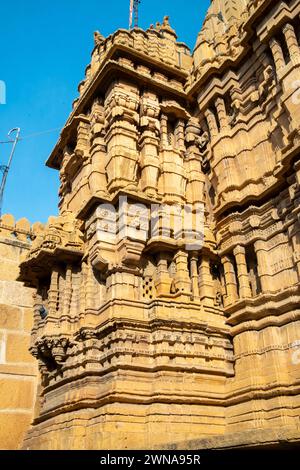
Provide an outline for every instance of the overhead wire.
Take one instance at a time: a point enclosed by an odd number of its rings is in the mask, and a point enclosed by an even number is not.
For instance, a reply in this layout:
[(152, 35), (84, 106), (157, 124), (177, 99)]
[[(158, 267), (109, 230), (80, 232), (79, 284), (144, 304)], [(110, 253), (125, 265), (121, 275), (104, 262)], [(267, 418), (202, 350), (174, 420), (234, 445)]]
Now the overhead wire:
[[(60, 130), (61, 130), (61, 126), (60, 128), (56, 128), (30, 134), (23, 137), (19, 137), (18, 141), (19, 140), (20, 141), (36, 137)], [(0, 144), (9, 144), (15, 142), (12, 140), (9, 140), (5, 141), (0, 141)]]
[[(20, 137), (20, 128), (13, 128), (8, 134), (9, 140), (4, 141), (0, 141), (0, 144), (12, 144), (12, 147), (8, 163), (4, 165), (0, 165), (0, 172), (2, 173), (2, 177), (0, 183), (0, 218), (2, 213), (2, 208), (4, 193), (6, 183), (8, 174), (13, 156), (17, 145), (19, 141), (21, 141), (32, 138), (47, 134), (55, 131), (60, 130), (60, 128), (50, 129), (40, 132), (33, 133), (23, 137)], [(10, 137), (13, 132), (17, 132), (15, 139), (11, 139)]]

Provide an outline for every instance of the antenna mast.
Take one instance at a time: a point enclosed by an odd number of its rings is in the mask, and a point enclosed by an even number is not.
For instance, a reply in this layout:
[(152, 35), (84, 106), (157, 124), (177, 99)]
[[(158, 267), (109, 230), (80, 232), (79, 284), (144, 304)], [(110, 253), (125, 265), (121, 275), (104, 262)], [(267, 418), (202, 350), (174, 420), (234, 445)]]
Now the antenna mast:
[(129, 24), (129, 28), (130, 30), (134, 28), (138, 27), (139, 11), (139, 5), (141, 2), (141, 0), (130, 0), (130, 9)]
[(16, 146), (19, 140), (20, 130), (20, 128), (13, 128), (8, 134), (9, 138), (14, 133), (16, 133), (15, 138), (14, 140), (11, 140), (12, 145), (12, 149), (10, 155), (7, 165), (2, 165), (0, 166), (0, 170), (3, 174), (0, 189), (0, 218), (2, 214), (2, 208), (4, 192), (6, 184), (8, 174), (12, 161), (15, 152)]

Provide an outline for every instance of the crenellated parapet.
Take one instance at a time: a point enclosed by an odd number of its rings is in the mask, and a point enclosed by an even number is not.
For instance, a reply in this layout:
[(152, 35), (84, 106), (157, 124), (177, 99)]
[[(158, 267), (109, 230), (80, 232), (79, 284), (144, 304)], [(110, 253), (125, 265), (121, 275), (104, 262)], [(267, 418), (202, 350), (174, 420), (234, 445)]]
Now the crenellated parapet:
[(32, 224), (25, 218), (20, 219), (16, 221), (13, 215), (9, 214), (5, 214), (0, 217), (0, 237), (6, 240), (7, 242), (12, 241), (17, 241), (25, 243), (31, 245), (32, 241), (36, 238), (41, 230), (43, 230), (43, 225), (39, 222)]

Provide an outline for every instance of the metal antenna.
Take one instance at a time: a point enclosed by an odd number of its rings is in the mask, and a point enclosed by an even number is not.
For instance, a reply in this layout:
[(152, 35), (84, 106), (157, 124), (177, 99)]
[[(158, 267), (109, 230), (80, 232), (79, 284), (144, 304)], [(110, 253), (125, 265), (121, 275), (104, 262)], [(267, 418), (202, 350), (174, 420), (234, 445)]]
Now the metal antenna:
[(130, 0), (130, 10), (129, 23), (129, 27), (130, 31), (134, 26), (134, 28), (138, 27), (139, 11), (139, 5), (141, 2), (141, 0)]
[(2, 208), (4, 192), (8, 174), (12, 161), (15, 152), (16, 146), (19, 140), (20, 130), (20, 128), (13, 128), (8, 134), (9, 139), (13, 133), (16, 133), (15, 138), (14, 140), (11, 140), (12, 145), (12, 149), (10, 155), (7, 165), (2, 165), (0, 166), (0, 170), (3, 174), (0, 189), (0, 218), (2, 214)]

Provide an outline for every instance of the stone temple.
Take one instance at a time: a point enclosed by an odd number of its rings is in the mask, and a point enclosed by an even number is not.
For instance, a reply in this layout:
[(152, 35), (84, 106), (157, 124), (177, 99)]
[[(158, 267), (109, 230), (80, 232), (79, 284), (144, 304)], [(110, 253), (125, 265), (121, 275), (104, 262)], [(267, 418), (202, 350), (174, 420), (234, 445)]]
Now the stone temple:
[(106, 38), (95, 32), (95, 46), (71, 114), (46, 165), (60, 172), (60, 215), (45, 226), (38, 223), (31, 227), (26, 219), (15, 222), (11, 215), (2, 216), (0, 227), (0, 392), (0, 442), (2, 448), (46, 449), (192, 449), (266, 446), (300, 442), (300, 0), (212, 0), (193, 53), (179, 40), (167, 17), (148, 29), (119, 30)]

